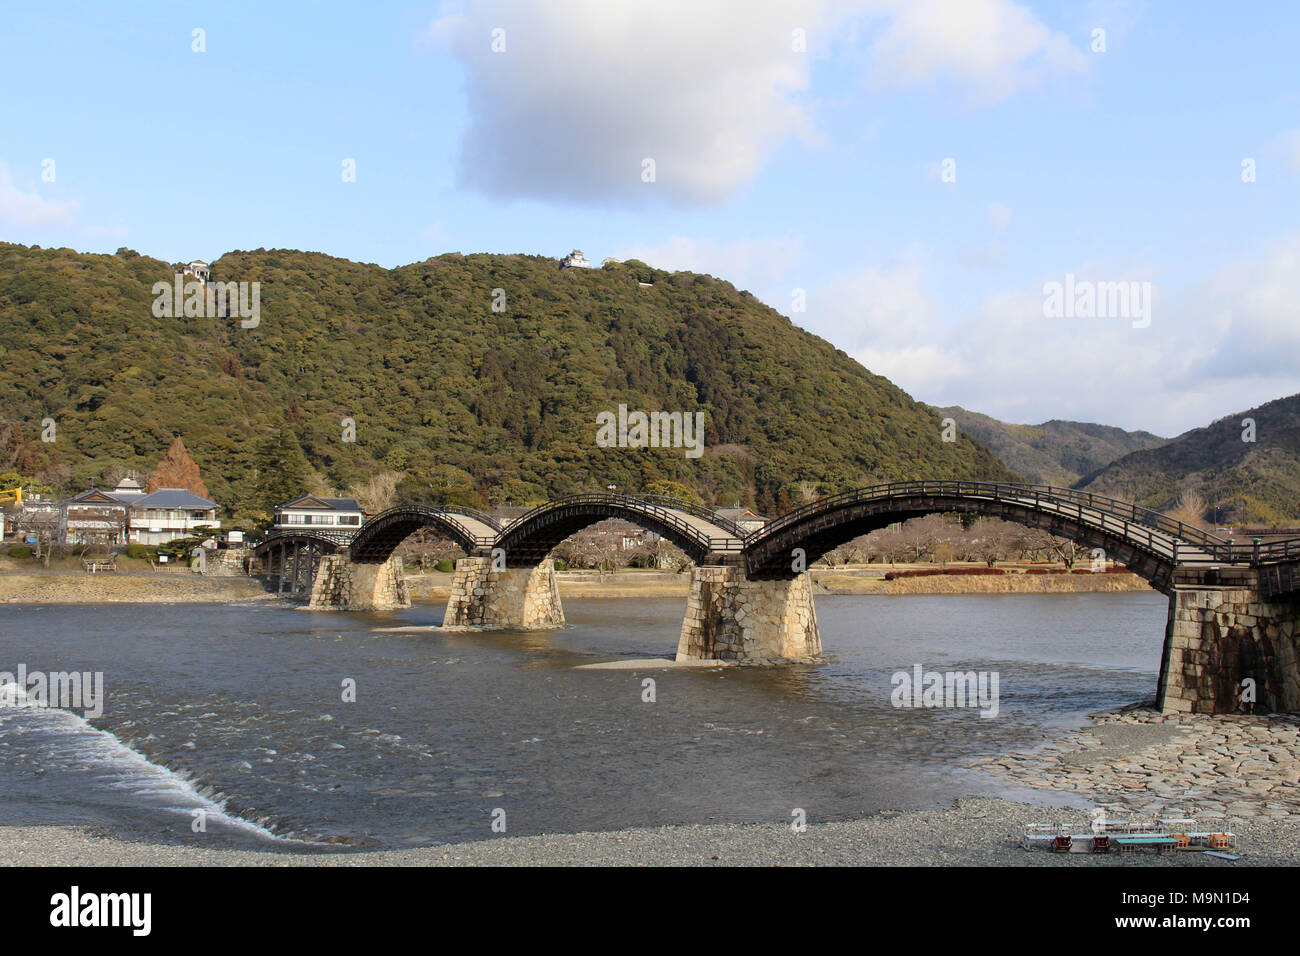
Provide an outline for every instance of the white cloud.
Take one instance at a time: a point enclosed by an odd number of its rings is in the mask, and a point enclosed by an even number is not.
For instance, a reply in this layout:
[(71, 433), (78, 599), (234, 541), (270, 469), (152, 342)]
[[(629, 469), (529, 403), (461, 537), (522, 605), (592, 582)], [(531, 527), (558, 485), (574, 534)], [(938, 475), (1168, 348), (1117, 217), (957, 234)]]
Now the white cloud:
[[(891, 352), (915, 354), (929, 347), (941, 333), (941, 304), (931, 296), (927, 287), (926, 266), (920, 253), (913, 250), (903, 262), (861, 269), (841, 277), (809, 298), (809, 329), (829, 339), (852, 354), (868, 350), (881, 357)], [(885, 364), (891, 369), (907, 363), (901, 358), (897, 363), (891, 358)], [(883, 368), (872, 370), (891, 377)]]
[[(793, 28), (816, 31), (829, 4), (815, 1), (751, 3), (739, 16), (736, 6), (682, 0), (659, 0), (651, 8), (588, 0), (551, 0), (533, 5), (482, 0), (435, 19), (430, 32), (451, 49), (466, 68), (470, 118), (461, 142), (460, 181), (492, 195), (595, 200), (661, 196), (676, 202), (717, 202), (755, 175), (766, 151), (793, 134), (810, 134), (809, 119), (791, 96), (807, 88), (810, 56), (791, 51)], [(642, 181), (643, 159), (655, 160), (655, 183)], [(492, 52), (492, 30), (504, 29), (505, 52)]]
[(943, 80), (956, 81), (974, 103), (997, 102), (1050, 76), (1087, 71), (1088, 57), (1065, 35), (1042, 24), (1026, 6), (1007, 0), (883, 0), (872, 5), (890, 20), (871, 48), (872, 80), (880, 87), (925, 85)]
[[(937, 405), (958, 404), (1008, 421), (1033, 423), (1057, 416), (1174, 434), (1300, 389), (1300, 237), (1278, 242), (1188, 287), (1172, 291), (1154, 280), (1155, 297), (1150, 327), (1134, 328), (1129, 318), (1045, 319), (1041, 283), (993, 296), (965, 311), (945, 306), (933, 291), (938, 277), (921, 256), (901, 267), (867, 269), (842, 278), (809, 298), (808, 327), (843, 348), (873, 371), (886, 376), (918, 399)], [(1152, 280), (1139, 265), (1085, 262), (1072, 270), (1080, 281)]]
[[(716, 204), (756, 176), (769, 151), (794, 135), (815, 141), (814, 125), (800, 98), (810, 87), (812, 61), (834, 46), (874, 35), (873, 72), (879, 84), (891, 87), (951, 78), (976, 101), (998, 100), (1048, 74), (1082, 70), (1083, 57), (1064, 36), (1043, 26), (1025, 6), (1006, 0), (756, 0), (740, 5), (689, 0), (661, 0), (649, 6), (594, 0), (554, 0), (525, 4), (503, 0), (468, 0), (444, 7), (427, 34), (455, 56), (465, 69), (469, 119), (460, 144), (458, 181), (491, 196), (574, 200), (590, 203), (665, 199), (678, 204)], [(792, 50), (795, 29), (806, 32), (808, 53)], [(655, 182), (642, 181), (645, 159), (655, 161)]]
[(0, 162), (0, 222), (10, 225), (27, 226), (46, 226), (59, 225), (67, 223), (79, 205), (75, 202), (67, 201), (61, 202), (47, 199), (34, 192), (26, 191), (15, 185), (7, 166)]
[(1260, 257), (1231, 264), (1204, 280), (1189, 294), (1189, 306), (1204, 314), (1204, 333), (1213, 344), (1206, 358), (1188, 371), (1191, 379), (1239, 380), (1255, 378), (1279, 378), (1300, 381), (1300, 238), (1294, 237), (1275, 246)]

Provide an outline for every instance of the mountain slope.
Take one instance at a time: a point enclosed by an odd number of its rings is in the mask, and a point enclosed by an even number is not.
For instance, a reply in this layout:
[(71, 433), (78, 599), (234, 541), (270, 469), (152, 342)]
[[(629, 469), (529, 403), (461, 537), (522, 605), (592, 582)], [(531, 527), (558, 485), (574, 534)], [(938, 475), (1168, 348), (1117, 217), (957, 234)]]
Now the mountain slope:
[[(1204, 507), (1202, 517), (1211, 518), (1217, 505), (1219, 522), (1281, 524), (1300, 518), (1300, 395), (1291, 396), (1223, 418), (1205, 427), (1186, 432), (1161, 447), (1127, 455), (1082, 480), (1078, 487), (1118, 497), (1135, 498), (1139, 504), (1163, 510), (1173, 507), (1182, 497), (1199, 498)], [(1244, 419), (1255, 420), (1255, 442), (1243, 441)]]
[(961, 432), (988, 448), (1009, 468), (1033, 483), (1070, 486), (1084, 476), (1095, 472), (1111, 462), (1131, 452), (1157, 447), (1167, 440), (1145, 431), (1128, 432), (1117, 427), (1071, 421), (1053, 420), (1037, 425), (1011, 424), (955, 406), (934, 409), (942, 418), (953, 418)]
[[(256, 328), (241, 328), (238, 318), (154, 317), (152, 286), (173, 280), (173, 266), (126, 250), (110, 256), (0, 244), (0, 468), (42, 473), (63, 492), (107, 481), (122, 467), (147, 473), (179, 434), (219, 503), (244, 510), (254, 488), (258, 449), (279, 427), (291, 427), (323, 486), (339, 490), (380, 470), (406, 471), (432, 492), (452, 487), (480, 502), (521, 502), (608, 486), (635, 492), (654, 479), (682, 481), (713, 503), (743, 500), (770, 508), (798, 502), (806, 493), (913, 476), (1007, 478), (1011, 475), (987, 450), (971, 442), (943, 443), (938, 415), (731, 284), (704, 275), (658, 272), (639, 262), (560, 271), (554, 259), (519, 255), (446, 255), (392, 270), (311, 253), (279, 250), (228, 253), (211, 265), (213, 280), (261, 282), (261, 316)], [(688, 459), (681, 449), (598, 448), (595, 417), (621, 403), (634, 410), (705, 411), (708, 452)], [(55, 442), (38, 440), (47, 417), (58, 425)], [(346, 418), (355, 422), (355, 441), (348, 441)]]

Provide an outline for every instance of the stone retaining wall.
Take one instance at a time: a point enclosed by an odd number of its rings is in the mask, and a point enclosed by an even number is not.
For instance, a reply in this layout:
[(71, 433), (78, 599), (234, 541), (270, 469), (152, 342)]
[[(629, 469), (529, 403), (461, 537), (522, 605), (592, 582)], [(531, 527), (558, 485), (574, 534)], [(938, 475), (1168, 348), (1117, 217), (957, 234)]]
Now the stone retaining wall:
[(703, 566), (692, 569), (690, 594), (679, 640), (677, 660), (755, 660), (806, 659), (820, 656), (822, 649), (808, 573), (791, 580), (749, 581), (741, 568)]
[[(1171, 596), (1164, 655), (1159, 687), (1159, 703), (1162, 711), (1193, 713), (1282, 712), (1300, 709), (1300, 601), (1263, 601), (1255, 588), (1177, 587)], [(1247, 678), (1254, 681), (1255, 702), (1243, 701), (1243, 683)]]
[(227, 576), (244, 576), (244, 562), (253, 554), (250, 548), (227, 548), (225, 549), (208, 549), (205, 555), (203, 571), (204, 575)]
[(535, 568), (510, 568), (493, 570), (491, 558), (471, 557), (457, 560), (443, 623), (443, 627), (480, 627), (537, 629), (557, 627), (564, 625), (564, 613), (557, 586), (553, 562), (547, 559)]

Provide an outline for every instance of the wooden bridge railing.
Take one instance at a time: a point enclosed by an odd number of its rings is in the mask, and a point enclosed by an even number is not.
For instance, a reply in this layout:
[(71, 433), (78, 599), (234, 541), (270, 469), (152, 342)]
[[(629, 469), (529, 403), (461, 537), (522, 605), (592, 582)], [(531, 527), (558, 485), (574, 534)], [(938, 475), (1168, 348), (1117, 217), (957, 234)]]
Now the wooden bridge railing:
[[(572, 505), (595, 504), (621, 508), (653, 518), (692, 541), (709, 553), (743, 552), (744, 530), (734, 522), (703, 506), (679, 499), (663, 496), (641, 495), (623, 495), (611, 493), (588, 493), (568, 496), (550, 501), (529, 511), (511, 524), (511, 529), (516, 528), (547, 512)], [(712, 536), (694, 525), (681, 519), (682, 513), (697, 517), (729, 533), (727, 537)]]
[[(1224, 539), (1156, 511), (1105, 496), (1052, 486), (961, 480), (922, 480), (892, 482), (844, 492), (818, 500), (779, 517), (747, 536), (746, 544), (827, 510), (894, 497), (913, 495), (982, 499), (1032, 505), (1037, 510), (1047, 513), (1054, 512), (1115, 534), (1176, 562), (1181, 543), (1218, 560), (1229, 561), (1234, 549)], [(1195, 560), (1195, 552), (1185, 552), (1182, 558)]]

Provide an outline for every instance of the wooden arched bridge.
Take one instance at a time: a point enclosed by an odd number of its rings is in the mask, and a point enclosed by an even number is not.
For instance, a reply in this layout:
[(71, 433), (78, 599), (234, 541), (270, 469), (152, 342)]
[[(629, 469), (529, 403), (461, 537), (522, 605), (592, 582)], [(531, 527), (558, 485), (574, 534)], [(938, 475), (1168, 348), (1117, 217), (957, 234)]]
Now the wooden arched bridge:
[(714, 511), (678, 499), (598, 493), (566, 497), (545, 503), (505, 526), (483, 512), (462, 508), (398, 507), (376, 515), (352, 536), (308, 529), (268, 537), (255, 552), (285, 591), (313, 590), (313, 606), (340, 606), (338, 594), (348, 594), (345, 607), (373, 607), (392, 600), (338, 585), (337, 578), (371, 566), (366, 585), (400, 593), (400, 568), (393, 570), (392, 551), (414, 531), (429, 526), (457, 543), (468, 555), (460, 561), (444, 624), (483, 626), (556, 626), (564, 621), (548, 555), (562, 540), (609, 517), (627, 520), (675, 542), (696, 565), (678, 656), (726, 659), (797, 658), (819, 655), (821, 647), (806, 569), (825, 553), (860, 535), (927, 513), (954, 513), (996, 517), (1043, 530), (1105, 552), (1172, 598), (1159, 695), (1173, 709), (1190, 709), (1237, 694), (1239, 675), (1269, 672), (1267, 692), (1300, 708), (1295, 602), (1300, 594), (1300, 539), (1240, 544), (1154, 511), (1108, 497), (1059, 487), (958, 480), (890, 482), (834, 495), (790, 512), (749, 533)]

